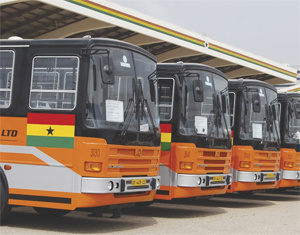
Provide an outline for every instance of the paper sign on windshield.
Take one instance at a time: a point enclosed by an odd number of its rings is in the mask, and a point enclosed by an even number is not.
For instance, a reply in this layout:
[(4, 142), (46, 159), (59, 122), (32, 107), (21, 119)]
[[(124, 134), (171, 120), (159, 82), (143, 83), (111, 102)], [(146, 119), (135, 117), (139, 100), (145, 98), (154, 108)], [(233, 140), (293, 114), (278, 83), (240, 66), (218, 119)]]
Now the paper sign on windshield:
[(253, 123), (252, 126), (252, 130), (253, 136), (251, 137), (255, 138), (262, 139), (262, 124)]
[(140, 131), (144, 132), (148, 132), (149, 130), (149, 124), (143, 124), (141, 125), (140, 126)]
[(106, 121), (111, 122), (120, 122), (118, 123), (124, 122), (123, 101), (110, 100), (106, 100)]
[(207, 134), (207, 117), (199, 116), (195, 116), (195, 130), (197, 134)]

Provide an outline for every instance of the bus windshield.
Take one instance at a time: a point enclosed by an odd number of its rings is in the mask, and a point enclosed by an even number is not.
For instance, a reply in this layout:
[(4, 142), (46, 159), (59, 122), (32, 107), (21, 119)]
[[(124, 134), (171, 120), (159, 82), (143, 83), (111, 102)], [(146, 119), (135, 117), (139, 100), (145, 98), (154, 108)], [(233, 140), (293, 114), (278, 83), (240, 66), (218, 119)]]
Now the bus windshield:
[(251, 139), (257, 140), (263, 143), (272, 142), (279, 142), (280, 137), (279, 126), (279, 106), (277, 100), (277, 93), (269, 88), (253, 86), (249, 86), (244, 89), (243, 94), (243, 99), (241, 113), (241, 122), (240, 135), (241, 139)]
[(291, 144), (300, 144), (300, 98), (299, 98), (294, 97), (289, 99), (288, 104), (288, 109), (286, 113), (285, 114), (285, 118), (287, 118), (284, 134), (284, 142)]
[(86, 107), (86, 124), (87, 128), (116, 130), (125, 136), (126, 132), (145, 133), (156, 133), (158, 126), (158, 102), (156, 72), (156, 62), (140, 54), (128, 50), (117, 48), (94, 47), (91, 51), (90, 56), (89, 76), (88, 81)]
[[(183, 135), (200, 135), (208, 138), (213, 138), (226, 139), (230, 138), (230, 126), (228, 98), (227, 80), (218, 75), (203, 71), (190, 71), (184, 73), (181, 98), (181, 112), (179, 133)], [(201, 89), (204, 92), (200, 95), (202, 98), (197, 97), (197, 90)]]

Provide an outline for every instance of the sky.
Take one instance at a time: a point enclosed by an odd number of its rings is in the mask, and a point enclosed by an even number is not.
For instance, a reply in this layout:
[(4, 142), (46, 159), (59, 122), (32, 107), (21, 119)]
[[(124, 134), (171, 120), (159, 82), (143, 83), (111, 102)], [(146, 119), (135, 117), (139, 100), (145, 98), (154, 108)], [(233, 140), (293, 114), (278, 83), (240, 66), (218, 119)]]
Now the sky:
[(295, 69), (300, 70), (300, 0), (107, 0), (109, 1), (172, 24), (186, 29), (218, 41), (252, 53), (283, 64), (287, 64)]

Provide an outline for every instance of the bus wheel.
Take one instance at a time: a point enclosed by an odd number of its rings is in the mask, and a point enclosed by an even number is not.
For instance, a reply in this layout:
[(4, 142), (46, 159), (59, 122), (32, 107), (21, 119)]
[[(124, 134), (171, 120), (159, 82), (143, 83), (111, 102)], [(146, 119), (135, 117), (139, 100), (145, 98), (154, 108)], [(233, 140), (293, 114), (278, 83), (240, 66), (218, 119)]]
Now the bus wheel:
[(8, 193), (3, 181), (0, 176), (0, 206), (1, 212), (0, 216), (1, 220), (0, 221), (0, 225), (2, 225), (6, 223), (12, 206), (8, 205)]
[(34, 207), (34, 210), (40, 214), (40, 215), (52, 217), (57, 217), (65, 215), (70, 212), (69, 210), (65, 210), (57, 209), (48, 208)]

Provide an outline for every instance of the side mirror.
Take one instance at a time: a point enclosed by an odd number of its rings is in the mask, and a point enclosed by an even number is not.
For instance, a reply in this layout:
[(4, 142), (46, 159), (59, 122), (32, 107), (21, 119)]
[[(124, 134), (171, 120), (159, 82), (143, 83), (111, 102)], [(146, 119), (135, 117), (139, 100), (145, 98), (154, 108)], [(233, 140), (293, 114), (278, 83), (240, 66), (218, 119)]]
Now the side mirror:
[(204, 100), (204, 98), (203, 85), (201, 80), (194, 80), (193, 83), (193, 87), (194, 101), (197, 102), (203, 102)]
[(113, 62), (111, 58), (102, 56), (104, 57), (101, 57), (100, 66), (101, 70), (102, 80), (104, 84), (114, 84), (115, 82), (114, 77)]
[(294, 108), (296, 119), (300, 119), (300, 104), (294, 104)]
[(261, 109), (261, 105), (260, 98), (259, 94), (253, 94), (252, 97), (252, 102), (253, 112), (260, 113)]

